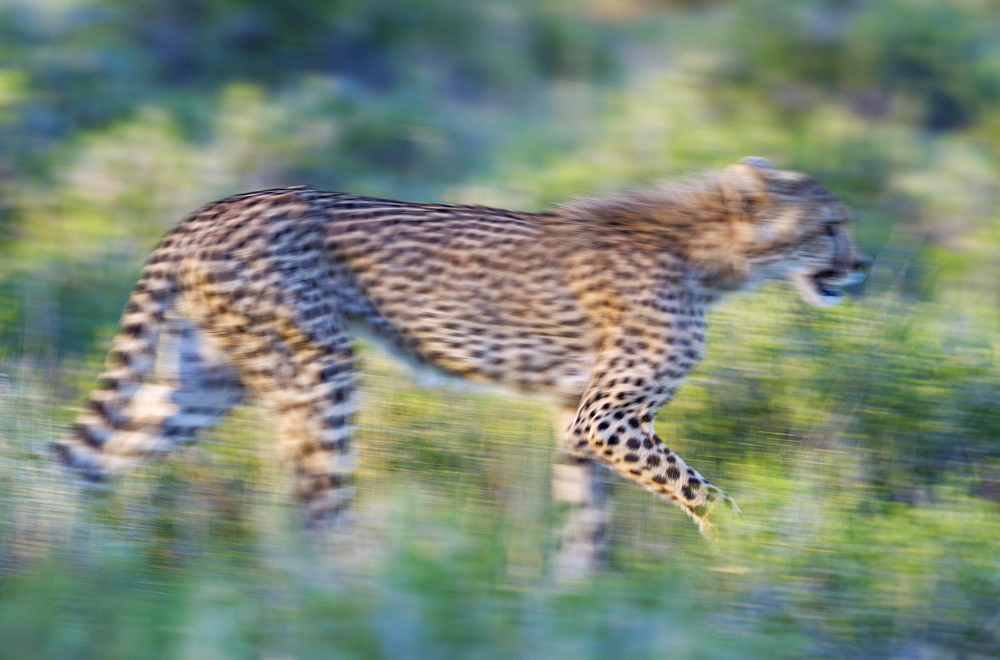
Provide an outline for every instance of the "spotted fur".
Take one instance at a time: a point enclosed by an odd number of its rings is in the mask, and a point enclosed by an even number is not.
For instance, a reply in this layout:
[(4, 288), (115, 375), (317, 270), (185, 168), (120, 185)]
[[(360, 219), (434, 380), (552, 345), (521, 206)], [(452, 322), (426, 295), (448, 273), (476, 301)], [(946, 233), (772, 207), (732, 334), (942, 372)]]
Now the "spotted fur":
[(127, 463), (165, 453), (212, 425), (248, 391), (275, 415), (282, 444), (295, 469), (297, 488), (310, 521), (327, 520), (348, 502), (354, 455), (351, 433), (354, 389), (351, 337), (359, 333), (378, 340), (414, 367), (548, 396), (563, 412), (555, 495), (580, 509), (583, 538), (603, 534), (602, 497), (594, 484), (593, 465), (600, 464), (676, 504), (705, 528), (708, 511), (719, 502), (734, 507), (732, 500), (681, 459), (654, 432), (653, 419), (703, 354), (708, 309), (723, 293), (748, 287), (765, 277), (790, 278), (808, 303), (825, 304), (838, 299), (837, 286), (858, 279), (863, 266), (844, 227), (849, 214), (833, 195), (803, 175), (780, 171), (761, 159), (749, 159), (718, 174), (615, 197), (572, 202), (545, 213), (525, 213), (475, 206), (413, 204), (303, 188), (253, 192), (210, 204), (180, 223), (153, 252), (130, 298), (101, 381), (71, 434), (55, 445), (61, 460), (90, 479), (101, 480)]

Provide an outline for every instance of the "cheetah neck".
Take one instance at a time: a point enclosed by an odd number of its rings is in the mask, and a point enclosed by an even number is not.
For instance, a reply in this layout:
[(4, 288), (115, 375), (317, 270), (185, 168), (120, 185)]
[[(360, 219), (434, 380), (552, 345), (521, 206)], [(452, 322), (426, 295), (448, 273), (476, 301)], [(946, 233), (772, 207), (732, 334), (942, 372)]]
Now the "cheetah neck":
[(752, 224), (742, 209), (733, 209), (727, 199), (722, 180), (716, 176), (666, 184), (613, 196), (577, 200), (560, 207), (548, 220), (551, 230), (574, 238), (575, 245), (585, 244), (613, 246), (621, 242), (630, 249), (665, 253), (679, 259), (707, 293), (714, 295), (743, 288), (749, 284), (751, 277), (748, 255), (752, 239)]

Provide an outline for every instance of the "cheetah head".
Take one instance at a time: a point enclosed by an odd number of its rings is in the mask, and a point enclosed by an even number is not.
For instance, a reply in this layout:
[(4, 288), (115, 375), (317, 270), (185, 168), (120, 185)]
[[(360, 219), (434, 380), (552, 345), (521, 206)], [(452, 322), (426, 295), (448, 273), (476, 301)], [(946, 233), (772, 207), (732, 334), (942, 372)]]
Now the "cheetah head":
[(847, 228), (851, 215), (843, 203), (828, 190), (801, 173), (779, 170), (763, 158), (747, 158), (726, 170), (740, 186), (743, 217), (751, 224), (747, 229), (748, 259), (755, 278), (779, 278), (789, 280), (806, 303), (817, 306), (827, 306), (839, 303), (845, 296), (841, 288), (864, 280), (869, 261), (861, 257)]

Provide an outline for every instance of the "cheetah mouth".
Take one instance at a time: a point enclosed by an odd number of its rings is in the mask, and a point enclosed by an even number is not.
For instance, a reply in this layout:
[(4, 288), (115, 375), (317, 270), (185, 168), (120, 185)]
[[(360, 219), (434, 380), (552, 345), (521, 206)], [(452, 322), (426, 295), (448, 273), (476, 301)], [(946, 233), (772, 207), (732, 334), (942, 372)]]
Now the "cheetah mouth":
[(829, 270), (824, 270), (819, 272), (811, 274), (800, 273), (793, 276), (792, 281), (803, 300), (810, 305), (822, 307), (836, 305), (844, 299), (845, 293), (840, 287), (847, 283), (842, 280), (846, 279), (840, 272)]

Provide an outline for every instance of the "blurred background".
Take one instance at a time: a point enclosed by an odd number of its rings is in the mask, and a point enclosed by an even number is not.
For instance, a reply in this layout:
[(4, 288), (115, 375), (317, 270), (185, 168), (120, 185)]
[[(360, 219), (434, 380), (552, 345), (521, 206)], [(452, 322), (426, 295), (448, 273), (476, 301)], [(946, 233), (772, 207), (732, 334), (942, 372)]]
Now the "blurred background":
[[(659, 657), (998, 657), (1000, 651), (1000, 10), (992, 0), (504, 0), (284, 0), (1, 0), (0, 28), (0, 650), (8, 657)], [(876, 264), (860, 296), (828, 311), (808, 308), (781, 282), (728, 300), (714, 315), (708, 358), (658, 420), (659, 435), (741, 504), (744, 514), (717, 543), (706, 543), (680, 511), (629, 485), (614, 490), (614, 546), (608, 570), (570, 589), (550, 582), (559, 511), (548, 502), (552, 425), (545, 405), (504, 396), (416, 389), (380, 355), (366, 351), (356, 537), (321, 548), (301, 532), (267, 419), (247, 405), (201, 444), (127, 478), (103, 498), (86, 497), (44, 457), (44, 445), (65, 430), (99, 370), (125, 298), (147, 254), (170, 225), (203, 203), (247, 190), (299, 184), (414, 201), (480, 203), (534, 211), (558, 201), (729, 164), (750, 154), (812, 174), (856, 210), (856, 235)]]

